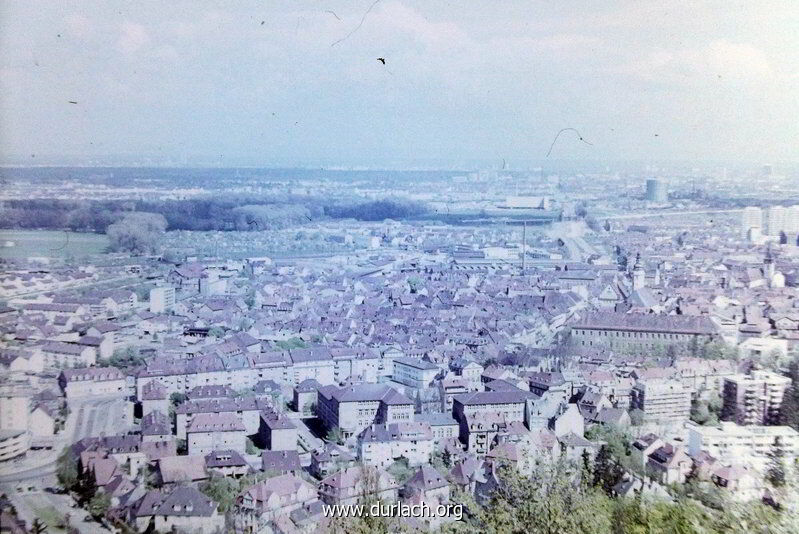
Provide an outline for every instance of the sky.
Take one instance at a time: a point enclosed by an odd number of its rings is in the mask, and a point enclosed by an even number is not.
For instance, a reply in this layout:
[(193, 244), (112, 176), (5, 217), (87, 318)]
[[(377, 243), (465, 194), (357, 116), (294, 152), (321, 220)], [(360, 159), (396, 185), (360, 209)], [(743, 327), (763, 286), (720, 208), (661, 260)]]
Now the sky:
[(363, 0), (143, 2), (3, 0), (0, 4), (0, 156), (3, 161), (49, 162), (98, 161), (112, 157), (180, 164), (220, 163), (372, 164), (391, 161), (540, 160), (551, 158), (580, 161), (741, 161), (776, 164), (799, 161), (799, 4), (794, 1), (660, 1), (655, 2)]

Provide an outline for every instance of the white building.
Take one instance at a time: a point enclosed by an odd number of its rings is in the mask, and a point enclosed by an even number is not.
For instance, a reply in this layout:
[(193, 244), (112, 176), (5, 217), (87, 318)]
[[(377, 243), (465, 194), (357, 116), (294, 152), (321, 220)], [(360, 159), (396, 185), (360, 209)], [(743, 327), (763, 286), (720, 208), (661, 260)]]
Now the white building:
[(429, 386), (439, 372), (439, 368), (431, 362), (414, 358), (402, 357), (394, 360), (393, 380), (416, 389), (421, 389)]
[(769, 461), (769, 453), (773, 450), (776, 443), (782, 449), (786, 462), (790, 464), (799, 456), (799, 432), (787, 426), (741, 426), (731, 422), (722, 422), (717, 426), (700, 426), (693, 423), (688, 423), (688, 452), (694, 457), (704, 451), (724, 462), (732, 462), (738, 464), (749, 464), (760, 470), (765, 469)]
[(174, 287), (168, 286), (164, 286), (160, 287), (156, 287), (150, 290), (150, 313), (163, 313), (173, 308), (175, 304), (175, 291)]
[(750, 230), (757, 229), (758, 233), (762, 233), (763, 225), (763, 214), (761, 208), (757, 207), (750, 207), (752, 206), (744, 208), (742, 212), (742, 233), (744, 237), (749, 235)]

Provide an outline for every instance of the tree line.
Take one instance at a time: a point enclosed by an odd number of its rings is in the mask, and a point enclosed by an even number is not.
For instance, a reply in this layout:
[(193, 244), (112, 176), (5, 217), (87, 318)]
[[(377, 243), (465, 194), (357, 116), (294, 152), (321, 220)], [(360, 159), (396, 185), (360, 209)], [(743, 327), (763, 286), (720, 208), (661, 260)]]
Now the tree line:
[(380, 221), (386, 219), (402, 219), (423, 215), (430, 210), (426, 204), (405, 198), (365, 199), (329, 199), (311, 196), (274, 195), (257, 197), (235, 196), (173, 200), (101, 200), (23, 199), (8, 200), (0, 203), (0, 229), (68, 229), (80, 232), (106, 233), (109, 227), (132, 212), (145, 212), (163, 216), (168, 230), (226, 231), (253, 231), (281, 229), (312, 221), (338, 219), (353, 219), (367, 221)]

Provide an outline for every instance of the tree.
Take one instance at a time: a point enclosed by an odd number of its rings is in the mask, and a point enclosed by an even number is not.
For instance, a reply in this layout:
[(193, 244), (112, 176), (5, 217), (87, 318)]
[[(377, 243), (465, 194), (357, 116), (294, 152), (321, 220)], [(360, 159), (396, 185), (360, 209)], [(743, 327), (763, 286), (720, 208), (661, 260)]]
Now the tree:
[(47, 531), (47, 527), (40, 519), (36, 518), (32, 522), (30, 530), (32, 534), (42, 534)]
[(204, 494), (219, 504), (219, 511), (223, 513), (230, 509), (235, 502), (235, 500), (241, 489), (239, 482), (235, 479), (214, 474), (207, 481), (200, 485), (199, 489)]
[(594, 487), (601, 488), (606, 494), (611, 495), (615, 485), (621, 481), (625, 471), (611, 455), (610, 449), (607, 445), (602, 445), (593, 462), (593, 479), (592, 483)]
[(386, 469), (388, 473), (392, 475), (400, 485), (404, 485), (406, 481), (414, 475), (414, 470), (410, 467), (407, 458), (401, 457), (393, 463)]
[(779, 488), (785, 485), (786, 481), (786, 475), (784, 461), (784, 452), (780, 438), (778, 436), (775, 440), (769, 453), (769, 463), (765, 479), (775, 488)]
[(223, 328), (215, 326), (209, 329), (208, 335), (212, 337), (219, 338), (223, 337), (225, 332)]
[(92, 516), (96, 518), (103, 518), (108, 511), (111, 505), (111, 496), (103, 491), (98, 491), (90, 500), (88, 504), (87, 509)]
[(780, 423), (791, 427), (796, 430), (799, 430), (799, 357), (794, 357), (788, 366), (788, 377), (792, 379), (792, 383), (785, 391), (780, 411)]
[(167, 226), (167, 222), (163, 215), (153, 213), (135, 212), (126, 214), (121, 220), (108, 226), (106, 233), (109, 239), (111, 250), (118, 252), (129, 252), (135, 254), (154, 253)]
[(779, 244), (787, 244), (788, 240), (786, 233), (784, 231), (780, 231), (779, 236)]
[(56, 473), (59, 485), (68, 491), (72, 491), (77, 486), (78, 482), (77, 459), (73, 453), (71, 447), (67, 446), (62, 451), (57, 460), (57, 464)]
[(340, 445), (344, 445), (344, 439), (338, 426), (335, 426), (329, 430), (325, 438), (329, 442), (335, 443)]

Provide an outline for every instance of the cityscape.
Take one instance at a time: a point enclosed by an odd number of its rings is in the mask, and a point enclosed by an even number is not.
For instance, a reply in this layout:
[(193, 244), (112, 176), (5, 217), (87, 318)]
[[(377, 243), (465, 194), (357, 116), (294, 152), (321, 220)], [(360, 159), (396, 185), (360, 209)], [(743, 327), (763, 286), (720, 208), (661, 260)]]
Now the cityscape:
[[(50, 12), (41, 3), (11, 2), (0, 8), (3, 83), (0, 161), (0, 533), (169, 533), (232, 534), (392, 533), (689, 534), (799, 532), (799, 159), (796, 102), (770, 91), (797, 89), (798, 51), (772, 56), (770, 46), (799, 44), (788, 27), (799, 18), (797, 6), (776, 2), (767, 9), (697, 6), (695, 17), (676, 6), (603, 8), (590, 15), (568, 2), (549, 11), (542, 2), (509, 2), (505, 10), (478, 1), (455, 7), (380, 0), (372, 2), (233, 7), (211, 2), (147, 5), (138, 13), (125, 3), (68, 3)], [(617, 88), (571, 105), (529, 63), (493, 72), (486, 60), (518, 49), (530, 46), (539, 61), (570, 58), (572, 67), (539, 65), (561, 77), (601, 61), (616, 62)], [(627, 44), (667, 41), (680, 29), (701, 54), (653, 52), (645, 75), (610, 52), (604, 39), (614, 35)], [(697, 97), (717, 137), (685, 133)], [(376, 89), (387, 103), (367, 118), (348, 99), (369, 101)], [(618, 97), (644, 110), (619, 114), (612, 133), (601, 109), (625, 107)], [(758, 80), (738, 80), (729, 94), (714, 86), (738, 68)], [(325, 106), (339, 95), (352, 123), (336, 125), (341, 113)], [(552, 106), (563, 119), (518, 123)], [(441, 80), (431, 69), (468, 52)], [(263, 53), (264, 74), (243, 54), (242, 49)], [(765, 141), (752, 141), (767, 124), (784, 130)], [(518, 102), (517, 112), (492, 117), (492, 107)], [(520, 99), (515, 80), (539, 91)], [(412, 72), (410, 58), (433, 56)], [(230, 62), (228, 82), (214, 69)], [(764, 114), (751, 122), (750, 103)], [(295, 50), (325, 56), (302, 59)], [(624, 75), (638, 80), (625, 90)]]

